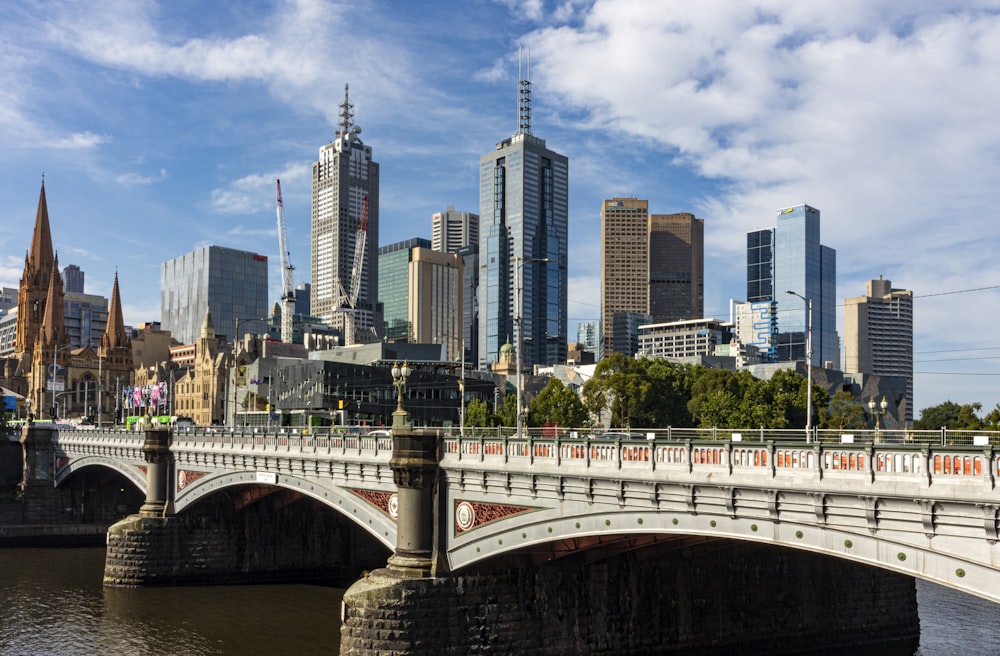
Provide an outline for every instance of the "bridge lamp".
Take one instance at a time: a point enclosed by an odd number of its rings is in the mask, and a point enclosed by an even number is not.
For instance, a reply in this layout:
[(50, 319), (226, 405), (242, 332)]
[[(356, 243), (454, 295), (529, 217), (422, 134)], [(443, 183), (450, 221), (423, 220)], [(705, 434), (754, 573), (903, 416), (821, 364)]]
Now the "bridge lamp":
[(881, 402), (877, 405), (873, 397), (870, 397), (868, 404), (869, 411), (875, 419), (875, 441), (879, 442), (880, 418), (886, 414), (888, 406), (888, 402), (883, 394)]
[(812, 333), (813, 330), (812, 325), (813, 307), (812, 300), (794, 291), (788, 290), (785, 293), (798, 297), (806, 303), (808, 316), (807, 323), (806, 359), (807, 375), (807, 407), (806, 430), (806, 442), (811, 441), (812, 425)]
[(405, 360), (402, 366), (397, 363), (392, 367), (391, 372), (393, 379), (393, 383), (397, 390), (397, 408), (393, 415), (393, 429), (398, 428), (404, 429), (408, 427), (408, 413), (403, 407), (403, 396), (406, 385), (406, 381), (413, 371)]

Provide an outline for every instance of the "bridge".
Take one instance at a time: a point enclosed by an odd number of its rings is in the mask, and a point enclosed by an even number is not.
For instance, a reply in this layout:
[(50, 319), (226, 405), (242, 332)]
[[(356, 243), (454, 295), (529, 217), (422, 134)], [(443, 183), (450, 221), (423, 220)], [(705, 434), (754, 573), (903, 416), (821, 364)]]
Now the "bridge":
[[(818, 553), (927, 580), (1000, 603), (1000, 554), (998, 550), (1000, 435), (985, 433), (870, 433), (734, 430), (680, 430), (634, 431), (609, 440), (578, 432), (550, 429), (519, 439), (497, 431), (465, 436), (430, 430), (377, 434), (218, 431), (194, 428), (132, 432), (113, 430), (51, 430), (47, 448), (28, 455), (30, 474), (57, 487), (89, 468), (113, 469), (145, 495), (147, 516), (180, 516), (200, 501), (223, 491), (280, 489), (291, 490), (334, 509), (391, 550), (404, 571), (413, 558), (427, 558), (433, 576), (456, 573), (499, 556), (517, 553), (545, 561), (570, 552), (621, 553), (660, 546), (679, 540), (734, 540)], [(433, 515), (431, 528), (406, 515), (417, 507)], [(393, 453), (407, 435), (415, 437), (409, 459)], [(431, 483), (420, 479), (419, 471), (430, 472)], [(416, 475), (400, 475), (408, 466)]]

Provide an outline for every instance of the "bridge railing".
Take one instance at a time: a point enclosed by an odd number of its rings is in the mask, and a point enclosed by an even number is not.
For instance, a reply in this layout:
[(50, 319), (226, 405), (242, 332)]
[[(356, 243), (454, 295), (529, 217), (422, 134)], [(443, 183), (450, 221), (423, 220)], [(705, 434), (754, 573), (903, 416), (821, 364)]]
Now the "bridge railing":
[(843, 479), (916, 481), (928, 485), (935, 482), (976, 481), (992, 490), (1000, 473), (1000, 450), (988, 444), (974, 446), (914, 441), (899, 443), (823, 442), (761, 440), (680, 440), (629, 438), (619, 439), (544, 437), (513, 438), (501, 435), (445, 436), (442, 447), (445, 466), (499, 466), (509, 471), (520, 469), (536, 471), (539, 466), (565, 469), (582, 468), (610, 476), (623, 476), (630, 472), (645, 476), (659, 469), (687, 472), (715, 472), (724, 476), (736, 473), (757, 473), (770, 477), (781, 475), (833, 476)]
[[(678, 441), (691, 440), (705, 441), (782, 442), (881, 444), (921, 444), (983, 446), (989, 445), (1000, 446), (1000, 431), (942, 429), (932, 430), (892, 429), (813, 429), (807, 433), (805, 429), (725, 428), (614, 428), (605, 430), (590, 428), (544, 427), (523, 429), (523, 435), (533, 439), (568, 439), (628, 436), (635, 439)], [(465, 437), (491, 439), (514, 438), (517, 430), (512, 427), (465, 427), (464, 432)]]

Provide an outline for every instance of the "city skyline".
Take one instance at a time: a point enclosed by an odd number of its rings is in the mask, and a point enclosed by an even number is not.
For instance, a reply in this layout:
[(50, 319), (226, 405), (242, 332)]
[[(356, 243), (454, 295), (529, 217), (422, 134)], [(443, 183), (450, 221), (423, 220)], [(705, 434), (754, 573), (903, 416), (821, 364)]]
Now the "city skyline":
[(705, 315), (728, 319), (728, 300), (745, 294), (745, 234), (772, 224), (775, 210), (807, 202), (824, 213), (823, 243), (838, 251), (837, 324), (842, 326), (844, 301), (880, 275), (914, 292), (915, 410), (948, 400), (993, 405), (1000, 400), (997, 360), (974, 327), (1000, 320), (1000, 270), (992, 253), (997, 229), (989, 217), (998, 200), (997, 50), (1000, 16), (976, 3), (938, 3), (914, 8), (893, 3), (734, 3), (702, 7), (676, 3), (445, 2), (428, 7), (305, 1), (276, 4), (214, 3), (211, 7), (123, 2), (95, 10), (55, 2), (16, 6), (3, 17), (4, 89), (0, 134), (6, 146), (0, 185), (7, 204), (0, 286), (17, 287), (30, 237), (40, 181), (45, 174), (54, 244), (62, 264), (76, 264), (86, 273), (87, 293), (107, 294), (117, 269), (127, 324), (159, 320), (159, 267), (163, 262), (209, 243), (268, 255), (272, 304), (279, 297), (278, 242), (274, 220), (273, 179), (281, 177), (296, 284), (309, 280), (310, 167), (318, 147), (334, 138), (344, 83), (381, 167), (381, 244), (431, 235), (431, 216), (451, 206), (470, 213), (478, 210), (478, 157), (517, 129), (518, 46), (530, 47), (534, 131), (570, 160), (569, 335), (580, 321), (599, 319), (600, 206), (603, 199), (634, 194), (662, 212), (689, 212), (705, 220)]

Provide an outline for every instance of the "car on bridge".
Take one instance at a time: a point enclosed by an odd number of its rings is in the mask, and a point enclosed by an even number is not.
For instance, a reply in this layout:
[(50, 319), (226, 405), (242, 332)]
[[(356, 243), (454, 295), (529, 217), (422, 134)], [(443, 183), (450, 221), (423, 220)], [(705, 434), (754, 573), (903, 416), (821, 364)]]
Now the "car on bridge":
[(596, 439), (603, 440), (617, 440), (644, 441), (648, 438), (645, 434), (637, 432), (607, 432), (600, 435), (598, 435)]

